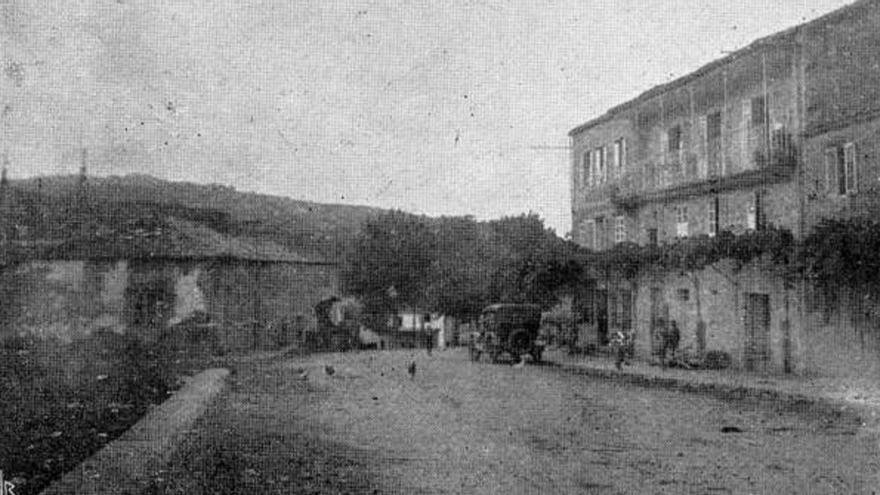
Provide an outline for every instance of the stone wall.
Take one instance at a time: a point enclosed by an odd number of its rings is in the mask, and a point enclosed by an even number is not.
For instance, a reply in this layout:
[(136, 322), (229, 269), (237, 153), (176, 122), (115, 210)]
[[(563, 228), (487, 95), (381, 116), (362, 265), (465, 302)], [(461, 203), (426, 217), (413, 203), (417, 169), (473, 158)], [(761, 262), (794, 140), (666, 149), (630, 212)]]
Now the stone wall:
[(829, 17), (824, 21), (807, 26), (803, 34), (803, 50), (806, 108), (806, 135), (816, 135), (876, 118), (880, 109), (880, 53), (877, 49), (880, 44), (880, 2), (872, 0), (858, 3)]
[(828, 294), (818, 288), (809, 288), (805, 294), (807, 317), (803, 326), (802, 337), (806, 370), (812, 374), (860, 378), (880, 379), (880, 302), (876, 294), (848, 290), (838, 291)]
[[(756, 363), (753, 370), (767, 372), (803, 371), (807, 365), (797, 331), (800, 327), (797, 290), (793, 287), (786, 287), (781, 278), (773, 275), (771, 266), (766, 261), (758, 261), (737, 269), (729, 262), (722, 262), (693, 274), (658, 272), (644, 276), (639, 280), (636, 301), (636, 351), (641, 358), (651, 359), (652, 347), (657, 345), (650, 333), (651, 326), (652, 288), (659, 296), (657, 303), (658, 315), (677, 321), (681, 334), (680, 348), (695, 352), (700, 350), (702, 339), (704, 351), (723, 351), (730, 355), (734, 369), (747, 368), (746, 306), (750, 294), (767, 295), (769, 302), (769, 359), (764, 363)], [(700, 330), (700, 322), (704, 323), (704, 329)]]
[(78, 261), (36, 261), (8, 267), (0, 272), (0, 296), (3, 302), (0, 311), (0, 331), (4, 337), (26, 335), (69, 342), (78, 337), (86, 336), (96, 329), (107, 329), (121, 333), (126, 327), (126, 302), (125, 291), (128, 284), (128, 270), (125, 262), (114, 263)]
[[(806, 141), (805, 193), (806, 215), (805, 221), (808, 228), (815, 225), (824, 218), (842, 218), (859, 215), (872, 214), (880, 210), (880, 119), (869, 122), (859, 123), (814, 136)], [(856, 169), (856, 190), (848, 194), (839, 194), (837, 179), (826, 168), (825, 152), (833, 150), (835, 152), (848, 143), (855, 145)]]
[(154, 260), (101, 262), (85, 261), (33, 261), (19, 264), (0, 271), (0, 337), (25, 336), (69, 342), (102, 329), (119, 333), (136, 332), (150, 339), (157, 339), (196, 319), (204, 332), (211, 332), (214, 344), (226, 350), (245, 350), (295, 343), (303, 332), (316, 330), (314, 307), (319, 301), (337, 293), (338, 283), (335, 266), (237, 261), (176, 261)]

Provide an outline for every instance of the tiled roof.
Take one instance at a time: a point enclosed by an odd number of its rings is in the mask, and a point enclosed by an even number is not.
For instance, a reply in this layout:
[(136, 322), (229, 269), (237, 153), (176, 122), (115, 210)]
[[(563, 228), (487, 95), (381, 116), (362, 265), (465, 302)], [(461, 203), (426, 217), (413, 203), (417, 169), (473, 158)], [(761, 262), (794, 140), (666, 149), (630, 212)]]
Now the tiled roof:
[(42, 256), (54, 259), (224, 259), (250, 261), (314, 264), (326, 264), (321, 261), (308, 259), (274, 242), (224, 234), (197, 223), (172, 217), (167, 217), (160, 220), (130, 222), (116, 227), (82, 225), (77, 236), (51, 243), (51, 247), (36, 248)]

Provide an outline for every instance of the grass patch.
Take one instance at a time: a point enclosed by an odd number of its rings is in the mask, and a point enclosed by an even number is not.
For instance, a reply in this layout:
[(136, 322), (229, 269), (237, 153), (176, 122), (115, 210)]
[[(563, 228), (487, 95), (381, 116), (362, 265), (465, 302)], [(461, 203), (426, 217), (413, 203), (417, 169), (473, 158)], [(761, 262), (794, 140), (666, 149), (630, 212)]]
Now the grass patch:
[(0, 466), (6, 479), (16, 483), (18, 494), (37, 493), (131, 427), (153, 406), (162, 402), (182, 384), (181, 377), (207, 366), (210, 357), (183, 346), (175, 339), (161, 338), (151, 343), (133, 335), (122, 335), (108, 331), (98, 331), (87, 338), (68, 343), (17, 338), (0, 342), (0, 393), (4, 406), (0, 415)]

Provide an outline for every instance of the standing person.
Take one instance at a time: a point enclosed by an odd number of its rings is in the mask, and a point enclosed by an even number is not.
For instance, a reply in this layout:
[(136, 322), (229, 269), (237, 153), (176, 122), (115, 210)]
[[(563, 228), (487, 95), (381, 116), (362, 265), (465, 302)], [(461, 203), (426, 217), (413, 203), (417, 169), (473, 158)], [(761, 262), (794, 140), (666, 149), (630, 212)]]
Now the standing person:
[(629, 365), (630, 339), (629, 335), (625, 332), (621, 330), (617, 330), (614, 335), (611, 342), (613, 348), (616, 354), (616, 358), (615, 367), (619, 370), (621, 369), (623, 364)]
[(425, 332), (425, 342), (427, 354), (430, 356), (432, 352), (433, 346), (434, 344), (433, 339), (434, 337), (432, 328), (428, 328)]

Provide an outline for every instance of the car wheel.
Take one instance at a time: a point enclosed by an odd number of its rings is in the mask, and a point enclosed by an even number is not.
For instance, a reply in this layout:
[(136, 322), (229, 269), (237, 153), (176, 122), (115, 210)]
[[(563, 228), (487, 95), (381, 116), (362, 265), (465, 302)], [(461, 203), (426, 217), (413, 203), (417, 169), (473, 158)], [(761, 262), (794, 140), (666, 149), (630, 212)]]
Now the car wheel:
[(542, 358), (542, 349), (534, 349), (531, 354), (532, 358), (535, 363), (540, 363)]
[(509, 338), (509, 346), (512, 354), (522, 355), (527, 353), (531, 350), (532, 344), (532, 340), (528, 332), (525, 330), (520, 329), (513, 332)]

